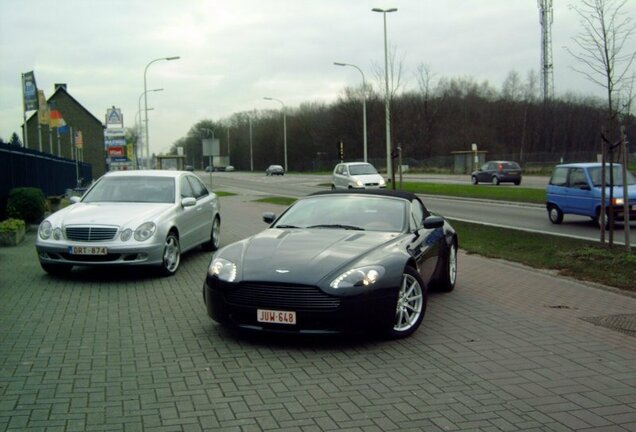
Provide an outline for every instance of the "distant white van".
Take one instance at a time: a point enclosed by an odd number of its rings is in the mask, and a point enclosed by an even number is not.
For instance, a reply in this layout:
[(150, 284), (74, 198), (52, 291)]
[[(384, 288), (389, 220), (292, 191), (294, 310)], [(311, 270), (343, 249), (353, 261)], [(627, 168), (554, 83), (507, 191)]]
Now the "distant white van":
[(378, 172), (372, 164), (364, 162), (350, 162), (336, 165), (333, 172), (332, 179), (332, 190), (339, 189), (371, 189), (386, 188), (386, 183), (384, 179)]

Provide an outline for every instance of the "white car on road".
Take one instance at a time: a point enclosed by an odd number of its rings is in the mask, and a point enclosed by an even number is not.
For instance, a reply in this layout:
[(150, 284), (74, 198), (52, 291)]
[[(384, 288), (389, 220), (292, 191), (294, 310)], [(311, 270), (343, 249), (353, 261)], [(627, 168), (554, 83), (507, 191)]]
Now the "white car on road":
[(331, 190), (340, 189), (372, 189), (385, 188), (386, 184), (385, 180), (378, 172), (372, 164), (364, 162), (339, 163), (333, 170)]

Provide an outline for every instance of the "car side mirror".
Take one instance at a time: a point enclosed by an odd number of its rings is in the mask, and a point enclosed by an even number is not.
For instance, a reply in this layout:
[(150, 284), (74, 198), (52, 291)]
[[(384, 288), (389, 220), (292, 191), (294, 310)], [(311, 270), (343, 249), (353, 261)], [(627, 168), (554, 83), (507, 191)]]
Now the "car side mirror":
[(266, 223), (271, 224), (276, 219), (276, 215), (272, 212), (264, 212), (262, 216), (262, 220)]
[(191, 207), (196, 205), (196, 199), (192, 197), (184, 197), (186, 198), (182, 198), (181, 203), (182, 207)]
[(76, 196), (72, 196), (71, 195), (70, 200), (72, 204), (76, 204), (76, 203), (80, 202), (81, 198), (82, 197)]
[(442, 217), (438, 216), (429, 216), (424, 219), (423, 225), (425, 229), (433, 229), (440, 228), (444, 226), (444, 220)]

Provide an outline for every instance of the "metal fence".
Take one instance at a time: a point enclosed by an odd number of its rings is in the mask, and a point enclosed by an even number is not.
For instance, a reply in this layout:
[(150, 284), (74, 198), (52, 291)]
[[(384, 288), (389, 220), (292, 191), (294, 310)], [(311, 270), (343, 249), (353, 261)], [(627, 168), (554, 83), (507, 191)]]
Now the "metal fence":
[(84, 184), (88, 184), (92, 179), (92, 167), (89, 163), (79, 162), (45, 153), (12, 145), (0, 144), (0, 216), (4, 219), (7, 200), (10, 190), (16, 187), (35, 187), (41, 189), (45, 196), (62, 195), (69, 189), (73, 189)]

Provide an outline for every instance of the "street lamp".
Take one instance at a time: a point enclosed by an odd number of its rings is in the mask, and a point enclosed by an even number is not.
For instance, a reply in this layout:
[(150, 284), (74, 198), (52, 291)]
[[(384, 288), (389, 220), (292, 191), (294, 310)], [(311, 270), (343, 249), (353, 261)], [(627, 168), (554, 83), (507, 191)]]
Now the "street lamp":
[(264, 97), (265, 100), (270, 100), (279, 102), (282, 106), (283, 114), (283, 122), (284, 144), (284, 164), (285, 172), (288, 172), (287, 153), (287, 145), (286, 122), (286, 111), (285, 104), (281, 100), (274, 98), (268, 97)]
[[(146, 90), (140, 94), (139, 98), (138, 99), (138, 111), (135, 117), (135, 122), (137, 119), (137, 114), (139, 114), (139, 116), (138, 141), (140, 137), (141, 139), (142, 133), (141, 108), (141, 98), (145, 95), (150, 92), (155, 92), (162, 91), (165, 89), (161, 88), (157, 88), (157, 89)], [(135, 155), (137, 158), (137, 168), (139, 168), (139, 164), (137, 151), (135, 151)], [(142, 153), (141, 155), (143, 156), (143, 147), (141, 147)], [(147, 111), (152, 110), (152, 108), (148, 108)]]
[(356, 68), (360, 72), (362, 76), (363, 84), (363, 159), (366, 163), (368, 158), (367, 155), (367, 129), (366, 106), (366, 83), (365, 76), (362, 70), (357, 66), (353, 64), (335, 62), (332, 64), (339, 66), (348, 66)]
[(150, 162), (150, 153), (148, 121), (148, 117), (147, 90), (147, 71), (150, 65), (158, 61), (164, 60), (168, 61), (180, 59), (180, 56), (174, 56), (172, 57), (164, 57), (155, 59), (149, 62), (146, 66), (144, 70), (144, 100), (145, 122), (145, 141), (147, 157), (148, 169)]
[[(212, 184), (212, 173), (214, 169), (213, 170), (212, 155), (210, 154), (209, 153), (208, 158), (209, 175), (210, 183), (210, 187)], [(208, 132), (212, 137), (213, 142), (215, 138), (214, 130), (213, 130), (209, 128), (202, 127), (198, 127), (198, 129)]]
[(384, 45), (385, 67), (385, 110), (386, 132), (386, 145), (387, 167), (387, 175), (389, 179), (391, 179), (393, 189), (395, 189), (395, 183), (392, 179), (393, 173), (392, 174), (391, 151), (390, 120), (389, 84), (388, 69), (388, 60), (387, 37), (386, 14), (397, 11), (397, 8), (383, 9), (373, 7), (372, 12), (379, 12), (383, 14), (384, 26)]

